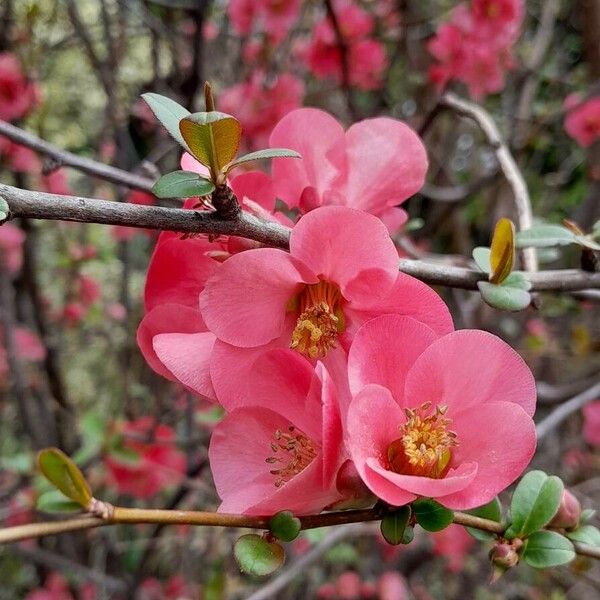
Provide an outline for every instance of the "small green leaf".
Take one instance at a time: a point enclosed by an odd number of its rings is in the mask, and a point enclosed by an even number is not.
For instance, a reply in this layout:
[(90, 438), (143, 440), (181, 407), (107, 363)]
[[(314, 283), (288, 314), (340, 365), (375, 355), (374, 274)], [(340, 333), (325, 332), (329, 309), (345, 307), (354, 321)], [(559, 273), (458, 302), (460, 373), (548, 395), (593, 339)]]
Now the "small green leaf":
[(585, 235), (574, 235), (574, 239), (578, 244), (582, 246), (596, 251), (600, 251), (600, 244), (596, 243), (589, 237)]
[(515, 227), (511, 220), (506, 218), (501, 218), (497, 223), (495, 227), (490, 249), (490, 265), (491, 267), (489, 279), (491, 283), (498, 284), (502, 283), (511, 272), (514, 266), (515, 258)]
[(432, 499), (427, 498), (423, 498), (412, 503), (412, 507), (417, 523), (424, 529), (431, 532), (441, 531), (451, 524), (453, 519), (453, 512), (438, 503)]
[(238, 120), (230, 115), (216, 111), (192, 113), (180, 121), (179, 126), (180, 132), (194, 156), (203, 164), (208, 167), (215, 173), (221, 172), (224, 166), (230, 164), (237, 153), (241, 138), (241, 126)]
[(285, 561), (285, 553), (283, 548), (278, 542), (271, 542), (256, 534), (248, 534), (239, 538), (234, 545), (234, 555), (239, 567), (243, 572), (260, 577), (269, 575), (276, 571)]
[(512, 524), (506, 533), (506, 537), (525, 537), (541, 529), (550, 522), (558, 510), (560, 503), (564, 486), (561, 480), (555, 476), (549, 476), (542, 471), (536, 470), (528, 473), (521, 479), (513, 494), (511, 502), (511, 514)]
[(593, 509), (585, 509), (581, 512), (580, 519), (580, 523), (586, 523), (592, 519), (595, 515), (597, 511)]
[(267, 159), (280, 158), (301, 158), (301, 155), (297, 152), (293, 150), (282, 148), (270, 148), (249, 153), (239, 157), (223, 167), (223, 172), (227, 173), (232, 169), (242, 164), (254, 161)]
[(483, 299), (488, 305), (498, 309), (513, 312), (523, 310), (529, 306), (531, 302), (531, 296), (527, 291), (508, 285), (497, 285), (483, 281), (476, 283)]
[(188, 151), (190, 151), (179, 129), (179, 123), (182, 119), (191, 114), (188, 110), (169, 98), (155, 93), (146, 93), (141, 95), (156, 117), (167, 130), (172, 137)]
[(600, 239), (600, 220), (597, 220), (592, 227), (592, 237), (596, 239)]
[(301, 521), (289, 511), (281, 511), (272, 517), (269, 522), (269, 527), (271, 532), (275, 537), (284, 542), (290, 542), (297, 538), (301, 529)]
[(396, 545), (404, 543), (405, 531), (408, 525), (411, 515), (411, 510), (409, 506), (404, 506), (396, 510), (391, 510), (385, 514), (380, 525), (381, 532), (385, 540), (392, 545)]
[(588, 525), (583, 525), (572, 531), (570, 531), (565, 534), (570, 540), (592, 546), (600, 547), (600, 530), (594, 526), (587, 524)]
[(83, 507), (87, 507), (92, 497), (90, 488), (82, 473), (71, 459), (60, 450), (56, 448), (48, 448), (38, 452), (38, 467), (45, 477), (59, 490), (68, 498)]
[(0, 224), (1, 224), (8, 220), (10, 216), (10, 208), (8, 204), (4, 198), (0, 196)]
[(203, 196), (212, 193), (215, 188), (214, 184), (210, 181), (201, 177), (196, 173), (185, 171), (176, 171), (163, 175), (154, 185), (152, 190), (155, 195), (160, 198), (186, 198)]
[(69, 499), (57, 489), (53, 489), (43, 493), (37, 498), (36, 509), (41, 512), (52, 513), (60, 513), (81, 512), (81, 506), (80, 504)]
[(488, 273), (491, 271), (490, 260), (490, 249), (485, 247), (477, 247), (472, 250), (472, 255), (477, 265), (483, 273)]
[(568, 229), (560, 225), (548, 224), (541, 224), (526, 230), (522, 230), (516, 234), (516, 243), (518, 248), (531, 247), (551, 247), (561, 245), (567, 245), (575, 242), (575, 235)]
[(560, 534), (555, 532), (544, 530), (539, 531), (535, 531), (527, 540), (522, 553), (522, 559), (534, 568), (543, 568), (552, 567), (565, 564), (571, 562), (576, 556), (573, 544), (566, 538)]
[[(470, 514), (479, 517), (497, 522), (502, 522), (502, 508), (499, 499), (496, 497), (486, 505), (467, 511)], [(486, 541), (493, 540), (497, 537), (492, 533), (469, 527), (465, 527), (466, 531), (473, 537), (481, 541)]]
[(527, 279), (524, 273), (519, 271), (513, 271), (500, 285), (504, 287), (508, 287), (520, 289), (525, 291), (529, 291), (532, 286), (531, 282)]

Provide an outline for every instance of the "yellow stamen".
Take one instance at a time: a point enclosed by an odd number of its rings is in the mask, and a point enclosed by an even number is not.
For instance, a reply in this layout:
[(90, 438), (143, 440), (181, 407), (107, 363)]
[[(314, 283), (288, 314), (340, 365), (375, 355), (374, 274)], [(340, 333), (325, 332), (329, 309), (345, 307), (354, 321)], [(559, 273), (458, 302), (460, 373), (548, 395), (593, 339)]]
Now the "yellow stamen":
[(317, 451), (312, 441), (305, 434), (298, 430), (294, 426), (290, 426), (286, 432), (279, 430), (275, 430), (270, 447), (273, 455), (266, 458), (265, 462), (271, 465), (277, 465), (277, 468), (273, 468), (270, 473), (275, 476), (274, 486), (279, 488), (306, 468), (317, 455)]
[(334, 284), (324, 281), (315, 284), (306, 286), (299, 295), (290, 301), (290, 307), (297, 308), (299, 314), (295, 328), (292, 334), (290, 347), (312, 359), (323, 358), (336, 344), (337, 336), (345, 327), (343, 315), (341, 308), (341, 294), (339, 288)]
[(452, 421), (444, 416), (447, 410), (447, 406), (437, 406), (432, 414), (425, 416), (431, 409), (431, 403), (427, 402), (416, 409), (405, 409), (407, 421), (399, 427), (400, 437), (388, 446), (387, 457), (389, 469), (397, 473), (434, 478), (443, 478), (449, 470), (452, 456), (452, 448), (457, 446), (456, 433), (447, 428)]

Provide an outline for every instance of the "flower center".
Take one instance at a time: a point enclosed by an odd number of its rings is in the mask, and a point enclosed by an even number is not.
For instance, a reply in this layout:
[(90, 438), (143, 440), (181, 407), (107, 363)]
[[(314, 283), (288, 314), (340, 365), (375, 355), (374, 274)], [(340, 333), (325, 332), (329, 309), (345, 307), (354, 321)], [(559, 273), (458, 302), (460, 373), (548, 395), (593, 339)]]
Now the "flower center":
[(405, 409), (407, 421), (399, 427), (400, 437), (389, 445), (387, 451), (388, 469), (400, 474), (428, 477), (436, 479), (443, 478), (449, 470), (453, 447), (457, 446), (456, 433), (447, 428), (452, 421), (444, 416), (447, 410), (447, 406), (437, 406), (432, 414), (425, 416), (431, 410), (432, 402), (427, 402), (415, 409)]
[(306, 468), (316, 456), (317, 452), (313, 443), (305, 434), (298, 430), (291, 424), (287, 431), (276, 430), (273, 435), (273, 440), (270, 445), (273, 455), (266, 458), (265, 462), (275, 467), (270, 472), (275, 478), (274, 486), (279, 488)]
[(290, 347), (312, 359), (324, 358), (329, 350), (335, 347), (338, 334), (345, 329), (344, 316), (341, 310), (341, 293), (337, 285), (324, 281), (315, 284), (306, 286), (298, 296), (292, 299), (291, 306), (292, 310), (297, 307), (299, 316), (291, 338)]

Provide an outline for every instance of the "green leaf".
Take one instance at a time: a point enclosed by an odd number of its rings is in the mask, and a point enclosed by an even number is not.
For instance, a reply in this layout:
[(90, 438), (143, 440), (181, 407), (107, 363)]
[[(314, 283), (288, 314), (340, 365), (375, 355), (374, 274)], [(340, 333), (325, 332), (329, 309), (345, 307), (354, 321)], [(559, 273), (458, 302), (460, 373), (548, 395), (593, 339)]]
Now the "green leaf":
[(521, 289), (527, 291), (531, 290), (532, 284), (526, 277), (524, 273), (519, 271), (514, 271), (499, 285), (506, 287)]
[(60, 450), (56, 448), (47, 448), (39, 452), (37, 460), (39, 469), (50, 482), (68, 498), (83, 507), (87, 507), (92, 497), (90, 488), (82, 473), (74, 463)]
[[(502, 508), (499, 499), (496, 497), (486, 505), (467, 511), (468, 514), (498, 522), (502, 522)], [(497, 537), (492, 533), (469, 527), (465, 527), (466, 531), (473, 537), (481, 541), (486, 541), (493, 540)]]
[(241, 138), (241, 126), (238, 120), (230, 115), (216, 111), (210, 111), (191, 114), (180, 121), (179, 129), (191, 152), (200, 162), (211, 169), (214, 173), (218, 173), (233, 160), (238, 150)]
[(0, 196), (0, 224), (1, 224), (8, 220), (10, 216), (10, 208), (8, 204), (4, 198)]
[(272, 517), (269, 522), (269, 527), (271, 532), (275, 537), (284, 542), (290, 542), (297, 538), (301, 529), (301, 521), (289, 511), (281, 511)]
[(472, 250), (472, 255), (477, 265), (483, 273), (488, 273), (491, 271), (490, 260), (490, 249), (486, 247), (477, 247)]
[(243, 572), (260, 577), (269, 575), (276, 571), (285, 561), (285, 553), (283, 548), (278, 542), (270, 542), (256, 534), (248, 534), (239, 538), (234, 545), (234, 555), (239, 567)]
[(533, 532), (527, 540), (522, 553), (522, 559), (534, 568), (542, 568), (553, 567), (568, 563), (574, 559), (576, 555), (573, 545), (569, 540), (560, 534), (555, 532), (544, 530)]
[(196, 173), (178, 170), (164, 175), (153, 185), (152, 191), (158, 198), (185, 198), (203, 196), (212, 193), (215, 188), (214, 184), (210, 181), (200, 176)]
[(506, 533), (506, 537), (525, 537), (542, 528), (550, 522), (558, 510), (564, 487), (563, 483), (557, 476), (549, 476), (542, 471), (537, 470), (528, 472), (521, 480), (513, 493), (511, 503), (511, 525)]
[(409, 506), (404, 506), (396, 510), (391, 510), (385, 514), (380, 525), (381, 532), (385, 540), (392, 545), (396, 545), (404, 543), (405, 533), (407, 527), (411, 516), (411, 510)]
[(423, 498), (412, 503), (412, 507), (417, 523), (424, 529), (431, 532), (441, 531), (451, 524), (453, 519), (453, 512), (438, 503), (432, 499), (427, 498)]
[(581, 512), (580, 519), (580, 523), (586, 523), (592, 519), (595, 515), (597, 511), (593, 509), (585, 509)]
[(169, 98), (155, 93), (146, 93), (141, 95), (156, 117), (167, 130), (172, 137), (188, 151), (190, 151), (179, 129), (179, 123), (182, 119), (191, 114), (188, 110)]
[(522, 289), (508, 285), (497, 285), (483, 281), (476, 283), (483, 299), (488, 305), (498, 309), (513, 312), (523, 310), (529, 306), (531, 302), (531, 297), (529, 293)]
[(592, 235), (595, 239), (599, 239), (600, 237), (600, 220), (599, 220), (594, 223), (594, 224), (592, 228)]
[(501, 218), (497, 223), (495, 227), (490, 249), (490, 264), (491, 268), (490, 275), (490, 282), (496, 284), (502, 283), (511, 272), (514, 266), (515, 258), (515, 227), (511, 220), (506, 218)]
[(239, 157), (223, 167), (223, 172), (227, 173), (232, 169), (242, 164), (258, 160), (278, 158), (301, 158), (301, 155), (297, 152), (293, 150), (282, 148), (271, 148), (252, 152)]
[(575, 235), (574, 238), (576, 242), (580, 245), (591, 249), (596, 251), (600, 251), (600, 244), (594, 242), (590, 237), (583, 235)]
[(570, 540), (592, 546), (600, 547), (600, 530), (594, 526), (588, 524), (580, 526), (576, 529), (565, 534)]
[(41, 512), (52, 513), (62, 513), (81, 512), (81, 506), (80, 504), (69, 499), (57, 489), (53, 489), (43, 493), (37, 498), (36, 509)]
[(516, 236), (516, 243), (518, 248), (531, 247), (549, 247), (561, 245), (566, 245), (575, 243), (575, 235), (568, 229), (560, 225), (546, 224), (541, 224), (533, 227), (529, 229), (518, 232)]

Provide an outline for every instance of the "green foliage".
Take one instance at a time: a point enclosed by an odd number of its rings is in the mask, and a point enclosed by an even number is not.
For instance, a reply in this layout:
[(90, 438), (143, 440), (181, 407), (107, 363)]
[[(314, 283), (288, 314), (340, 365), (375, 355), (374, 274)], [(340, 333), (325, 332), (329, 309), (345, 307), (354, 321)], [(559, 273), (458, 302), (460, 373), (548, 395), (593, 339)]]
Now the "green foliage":
[(43, 493), (37, 498), (36, 509), (41, 512), (51, 513), (64, 513), (81, 512), (81, 504), (70, 499), (57, 489), (53, 489)]
[(517, 234), (517, 247), (548, 247), (575, 244), (594, 250), (600, 250), (600, 245), (594, 242), (590, 237), (583, 235), (578, 235), (566, 227), (560, 225), (548, 224), (540, 224), (529, 229), (522, 231)]
[(9, 218), (10, 214), (10, 209), (8, 204), (4, 198), (0, 196), (0, 224), (4, 223)]
[(259, 160), (270, 159), (279, 157), (292, 158), (301, 158), (301, 155), (297, 152), (293, 150), (281, 148), (270, 148), (249, 153), (239, 157), (237, 159), (233, 160), (223, 168), (223, 172), (227, 173), (232, 169), (243, 164)]
[(411, 517), (411, 510), (410, 506), (403, 506), (396, 510), (391, 510), (385, 514), (380, 525), (381, 532), (385, 540), (392, 545), (396, 545), (409, 543), (412, 540), (413, 534), (411, 530), (407, 535), (407, 529), (412, 530), (413, 528), (408, 525)]
[(579, 526), (576, 530), (566, 532), (566, 537), (575, 542), (579, 542), (591, 546), (600, 547), (600, 530), (594, 526), (587, 524)]
[(280, 511), (269, 520), (269, 527), (271, 532), (275, 537), (284, 542), (290, 542), (297, 538), (301, 529), (301, 521), (289, 511)]
[(65, 455), (62, 451), (56, 448), (47, 448), (39, 452), (38, 457), (38, 466), (40, 470), (47, 479), (70, 500), (77, 503), (82, 507), (87, 507), (92, 497), (90, 488), (82, 473), (69, 457)]
[(155, 93), (146, 93), (141, 96), (146, 102), (156, 117), (161, 123), (173, 138), (187, 150), (189, 149), (179, 129), (179, 124), (181, 120), (191, 114), (188, 110), (169, 98)]
[(285, 562), (285, 552), (283, 548), (279, 543), (270, 541), (256, 534), (248, 534), (239, 538), (234, 545), (234, 555), (240, 569), (247, 574), (260, 577), (267, 576), (276, 571)]
[(569, 540), (559, 533), (545, 530), (536, 531), (526, 540), (525, 545), (522, 551), (521, 557), (526, 563), (535, 568), (545, 568), (557, 566), (568, 563), (573, 560), (576, 556), (573, 545)]
[(214, 184), (210, 181), (192, 172), (179, 170), (163, 175), (154, 185), (152, 190), (155, 195), (160, 198), (179, 198), (198, 197), (207, 195), (213, 192), (215, 188)]
[[(486, 505), (467, 511), (470, 514), (479, 517), (497, 522), (502, 522), (502, 507), (498, 498), (496, 497)], [(495, 539), (496, 536), (492, 533), (474, 528), (466, 527), (466, 531), (473, 537), (481, 541), (489, 541)]]
[(521, 479), (513, 494), (511, 502), (511, 524), (506, 533), (506, 538), (525, 537), (541, 529), (550, 522), (558, 510), (564, 486), (561, 480), (555, 476), (549, 476), (542, 471), (535, 470), (528, 473)]
[(441, 531), (451, 524), (453, 519), (453, 512), (432, 499), (427, 498), (423, 498), (412, 503), (412, 507), (417, 523), (424, 529), (431, 532)]

